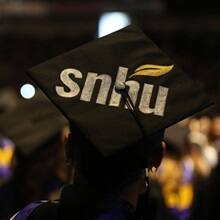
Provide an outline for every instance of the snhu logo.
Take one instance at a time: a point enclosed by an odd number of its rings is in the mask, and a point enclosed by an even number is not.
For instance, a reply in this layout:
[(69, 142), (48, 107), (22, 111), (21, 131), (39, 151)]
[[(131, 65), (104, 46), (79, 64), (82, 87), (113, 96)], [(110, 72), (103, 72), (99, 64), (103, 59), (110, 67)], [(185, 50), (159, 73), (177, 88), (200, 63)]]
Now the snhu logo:
[[(101, 84), (97, 95), (96, 102), (97, 104), (106, 105), (114, 107), (119, 107), (122, 99), (121, 94), (115, 90), (115, 85), (111, 92), (110, 101), (107, 100), (110, 90), (112, 83), (112, 79), (110, 75), (106, 74), (100, 74), (89, 72), (86, 77), (85, 83), (81, 91), (81, 87), (70, 77), (72, 76), (78, 79), (82, 79), (83, 77), (82, 73), (78, 70), (73, 68), (68, 68), (61, 71), (60, 78), (63, 84), (68, 88), (67, 90), (62, 86), (56, 86), (55, 89), (57, 94), (61, 97), (68, 98), (72, 98), (77, 96), (81, 92), (80, 99), (81, 101), (90, 102), (92, 97), (93, 93), (97, 80), (101, 80)], [(156, 99), (154, 108), (150, 107), (153, 91), (155, 86), (151, 84), (144, 83), (141, 96), (140, 101), (138, 105), (138, 109), (145, 114), (149, 114), (153, 113), (154, 115), (163, 116), (165, 111), (166, 104), (169, 88), (163, 86), (159, 86)], [(128, 68), (119, 66), (114, 85), (125, 84), (128, 88), (128, 92), (134, 105), (137, 105), (137, 99), (139, 94), (140, 88), (140, 83), (134, 80), (127, 80)], [(174, 65), (168, 66), (164, 66), (152, 65), (146, 64), (148, 65), (143, 65), (136, 69), (134, 73), (129, 78), (133, 76), (149, 76), (158, 77), (168, 73), (173, 69)]]

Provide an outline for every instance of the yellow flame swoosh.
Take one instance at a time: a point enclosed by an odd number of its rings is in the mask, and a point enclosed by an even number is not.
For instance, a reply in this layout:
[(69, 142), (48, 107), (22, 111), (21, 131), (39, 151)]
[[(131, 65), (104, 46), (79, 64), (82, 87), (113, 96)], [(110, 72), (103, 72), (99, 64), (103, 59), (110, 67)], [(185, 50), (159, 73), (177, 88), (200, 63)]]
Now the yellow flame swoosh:
[(9, 166), (13, 155), (13, 149), (11, 148), (2, 148), (4, 149), (0, 149), (0, 166)]
[(135, 76), (149, 76), (158, 77), (166, 74), (172, 70), (174, 66), (174, 65), (165, 66), (149, 64), (148, 64), (140, 66), (136, 69), (134, 74), (133, 74), (128, 78)]

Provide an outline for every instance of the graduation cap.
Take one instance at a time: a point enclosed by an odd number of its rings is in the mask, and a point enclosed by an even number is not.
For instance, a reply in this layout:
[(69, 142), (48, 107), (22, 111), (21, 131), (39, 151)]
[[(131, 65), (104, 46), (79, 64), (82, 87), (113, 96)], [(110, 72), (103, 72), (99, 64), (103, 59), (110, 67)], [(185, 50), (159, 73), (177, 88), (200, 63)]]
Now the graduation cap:
[(37, 95), (33, 98), (29, 100), (23, 100), (15, 107), (12, 110), (0, 115), (0, 133), (5, 136), (11, 139), (15, 144), (18, 149), (25, 155), (32, 153), (36, 149), (44, 145), (62, 129), (68, 123), (66, 119), (54, 106), (42, 92), (38, 91)]
[(34, 81), (69, 120), (76, 129), (80, 130), (84, 137), (105, 157), (113, 155), (120, 151), (138, 143), (146, 137), (148, 138), (165, 129), (171, 125), (203, 109), (211, 104), (209, 97), (203, 92), (202, 87), (199, 83), (192, 80), (170, 59), (138, 28), (132, 25), (111, 34), (88, 43), (61, 55), (51, 59), (28, 70), (28, 73)]

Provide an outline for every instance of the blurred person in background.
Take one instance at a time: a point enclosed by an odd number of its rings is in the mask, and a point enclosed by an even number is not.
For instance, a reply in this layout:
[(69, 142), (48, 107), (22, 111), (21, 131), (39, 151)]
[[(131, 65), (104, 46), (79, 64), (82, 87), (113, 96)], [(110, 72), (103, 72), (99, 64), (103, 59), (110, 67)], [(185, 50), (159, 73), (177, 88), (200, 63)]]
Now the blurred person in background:
[[(16, 150), (14, 142), (0, 133), (0, 186), (6, 182), (9, 181), (12, 176), (13, 171), (15, 163), (15, 152)], [(15, 92), (12, 88), (8, 87), (6, 87), (0, 89), (0, 116), (6, 112), (12, 110), (17, 104), (18, 100), (17, 96)]]
[(166, 149), (164, 157), (160, 166), (157, 173), (156, 178), (160, 184), (163, 198), (166, 209), (164, 213), (160, 219), (171, 220), (185, 220), (189, 217), (194, 193), (194, 173), (192, 160), (188, 156), (186, 144), (186, 140), (189, 130), (187, 126), (189, 119), (168, 128), (165, 134)]
[(15, 146), (13, 142), (7, 138), (4, 137), (0, 135), (0, 186), (10, 180), (11, 177), (13, 172), (14, 164), (14, 160)]
[(219, 149), (220, 127), (220, 117), (218, 116), (214, 116), (212, 120), (211, 128), (210, 133), (210, 143), (214, 146), (218, 153), (218, 158), (216, 166), (212, 169), (210, 174), (208, 178), (205, 179), (197, 194), (197, 197), (194, 202), (192, 215), (191, 218), (193, 220), (199, 220), (216, 219), (220, 219), (220, 213), (219, 211), (220, 207), (219, 203), (220, 199), (220, 192), (219, 188), (220, 182), (220, 172), (219, 153)]
[(32, 201), (52, 198), (53, 199), (59, 198), (59, 190), (64, 184), (69, 182), (69, 174), (64, 157), (64, 150), (63, 146), (65, 137), (67, 134), (66, 128), (67, 122), (62, 116), (53, 106), (48, 99), (41, 94), (39, 94), (31, 100), (23, 100), (13, 109), (2, 114), (0, 118), (0, 129), (1, 133), (10, 138), (15, 144), (15, 150), (13, 160), (14, 169), (12, 171), (11, 178), (0, 187), (0, 219), (6, 219), (25, 205)]
[(219, 158), (218, 154), (218, 150), (215, 145), (212, 141), (211, 139), (212, 127), (212, 120), (211, 116), (204, 116), (200, 118), (200, 123), (201, 133), (205, 134), (206, 140), (207, 138), (206, 143), (204, 149), (204, 155), (209, 164), (211, 168), (211, 171), (217, 165)]
[(219, 153), (220, 151), (220, 116), (217, 116), (213, 117), (211, 126), (210, 135), (210, 142), (215, 146)]
[(188, 219), (191, 213), (192, 207), (201, 189), (204, 185), (204, 181), (209, 175), (211, 171), (217, 164), (217, 157), (215, 149), (210, 143), (208, 139), (209, 131), (210, 133), (211, 119), (205, 116), (200, 118), (190, 118), (167, 129), (165, 136), (165, 140), (167, 144), (166, 151), (162, 163), (157, 172), (158, 176), (156, 177), (161, 185), (162, 193), (167, 210), (164, 214), (162, 219), (172, 219), (179, 220)]
[(211, 142), (210, 136), (212, 132), (212, 122), (210, 118), (206, 117), (202, 117), (200, 118), (193, 118), (190, 122), (189, 126), (190, 130), (187, 141), (189, 151), (190, 151), (191, 158), (192, 158), (194, 162), (195, 170), (202, 176), (207, 177), (210, 173), (213, 168), (217, 165), (218, 161), (218, 154), (215, 146), (212, 140)]
[[(220, 199), (220, 174), (219, 151), (220, 129), (220, 124), (219, 109), (217, 108), (213, 108), (210, 116), (211, 120), (210, 130), (208, 137), (209, 144), (214, 148), (216, 157), (212, 152), (209, 158), (213, 158), (214, 165), (209, 175), (204, 181), (200, 188), (194, 201), (193, 206), (192, 214), (190, 219), (195, 220), (220, 219), (220, 207), (219, 203)], [(219, 81), (215, 80), (214, 82), (212, 81), (209, 82), (209, 86), (212, 93), (216, 92), (216, 88), (219, 88)], [(214, 68), (213, 75), (219, 75), (220, 64), (219, 61)]]
[(205, 148), (207, 144), (207, 140), (208, 140), (206, 136), (199, 132), (190, 132), (188, 136), (188, 141), (187, 146), (189, 153), (189, 155), (188, 155), (191, 159), (193, 163), (194, 170), (197, 175), (202, 177), (206, 177), (210, 174), (211, 168), (211, 167), (205, 157), (204, 152), (204, 148)]
[(208, 138), (209, 137), (211, 128), (212, 121), (210, 117), (211, 116), (204, 116), (206, 115), (203, 116), (199, 119), (200, 123), (200, 129), (201, 133), (205, 134)]

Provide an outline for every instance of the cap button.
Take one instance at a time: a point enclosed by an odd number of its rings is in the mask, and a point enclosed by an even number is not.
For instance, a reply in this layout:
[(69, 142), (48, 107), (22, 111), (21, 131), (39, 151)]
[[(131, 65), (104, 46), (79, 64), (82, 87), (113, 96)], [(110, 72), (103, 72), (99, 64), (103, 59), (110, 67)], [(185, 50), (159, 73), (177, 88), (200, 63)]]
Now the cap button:
[(125, 90), (126, 86), (125, 83), (118, 83), (116, 84), (115, 85), (115, 89), (119, 91)]

